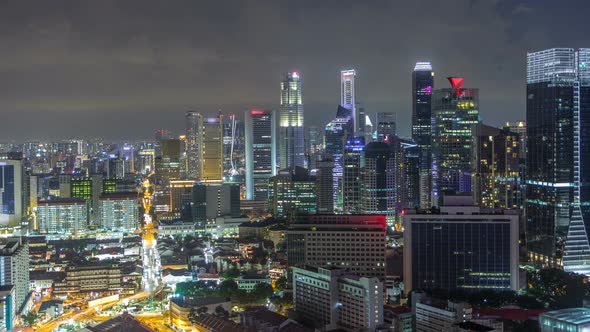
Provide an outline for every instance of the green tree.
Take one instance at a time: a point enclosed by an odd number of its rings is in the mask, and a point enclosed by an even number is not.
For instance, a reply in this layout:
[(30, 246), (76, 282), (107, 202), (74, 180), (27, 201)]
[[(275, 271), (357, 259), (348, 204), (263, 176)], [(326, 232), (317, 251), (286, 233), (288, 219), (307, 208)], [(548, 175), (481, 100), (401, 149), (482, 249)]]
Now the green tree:
[(235, 267), (233, 267), (222, 273), (222, 277), (225, 279), (234, 279), (240, 276), (240, 270)]
[(40, 315), (36, 312), (31, 311), (29, 312), (23, 316), (22, 315), (22, 320), (25, 326), (31, 326), (38, 320), (39, 316)]
[(281, 276), (283, 277), (278, 278), (275, 283), (275, 290), (278, 292), (283, 291), (286, 286), (287, 282), (287, 278), (285, 276)]

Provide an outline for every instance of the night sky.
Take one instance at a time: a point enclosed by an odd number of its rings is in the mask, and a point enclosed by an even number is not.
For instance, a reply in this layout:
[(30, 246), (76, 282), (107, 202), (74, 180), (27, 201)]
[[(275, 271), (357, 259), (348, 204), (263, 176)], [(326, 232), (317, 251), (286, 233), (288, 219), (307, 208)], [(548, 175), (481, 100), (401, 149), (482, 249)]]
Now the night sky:
[(404, 1), (356, 0), (238, 1), (206, 0), (114, 1), (0, 0), (0, 142), (77, 137), (103, 137), (107, 139), (128, 139), (151, 137), (155, 128), (169, 128), (180, 134), (185, 110), (195, 110), (211, 114), (220, 109), (228, 113), (258, 107), (278, 109), (280, 81), (284, 72), (297, 69), (302, 75), (306, 123), (323, 126), (334, 116), (339, 99), (339, 70), (349, 67), (357, 69), (357, 100), (365, 104), (367, 112), (397, 111), (400, 135), (410, 134), (411, 96), (411, 72), (416, 61), (432, 61), (436, 75), (435, 88), (449, 85), (443, 78), (451, 75), (465, 77), (464, 87), (479, 87), (483, 121), (496, 126), (507, 120), (525, 119), (525, 52), (554, 47), (590, 47), (587, 1), (410, 0)]

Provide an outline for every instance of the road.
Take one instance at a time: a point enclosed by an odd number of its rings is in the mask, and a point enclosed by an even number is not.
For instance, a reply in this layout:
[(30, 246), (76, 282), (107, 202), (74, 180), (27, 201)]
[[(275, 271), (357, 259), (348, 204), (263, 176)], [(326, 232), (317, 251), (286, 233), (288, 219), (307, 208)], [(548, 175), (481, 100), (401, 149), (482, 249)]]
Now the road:
[(150, 293), (148, 292), (141, 292), (134, 295), (122, 298), (117, 301), (101, 305), (94, 307), (90, 307), (86, 309), (79, 311), (73, 311), (65, 313), (57, 318), (49, 321), (43, 324), (37, 328), (36, 332), (50, 332), (63, 324), (67, 323), (70, 319), (75, 321), (84, 318), (85, 316), (92, 317), (97, 310), (104, 310), (110, 308), (126, 299), (129, 300), (140, 300), (149, 297)]

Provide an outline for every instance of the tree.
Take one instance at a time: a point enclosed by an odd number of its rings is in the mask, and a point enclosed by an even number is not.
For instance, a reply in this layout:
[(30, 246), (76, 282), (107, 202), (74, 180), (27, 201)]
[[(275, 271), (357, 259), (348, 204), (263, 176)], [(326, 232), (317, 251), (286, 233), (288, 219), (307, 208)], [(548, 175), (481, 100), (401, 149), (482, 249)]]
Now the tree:
[(240, 276), (240, 270), (235, 267), (233, 267), (222, 273), (222, 277), (225, 279), (234, 279)]
[(29, 311), (31, 312), (29, 312), (23, 316), (22, 315), (22, 320), (25, 326), (32, 326), (37, 320), (39, 316), (37, 312)]
[(275, 283), (275, 290), (278, 291), (278, 292), (283, 291), (286, 286), (287, 282), (287, 278), (285, 276), (281, 276), (283, 277), (278, 278)]
[(220, 295), (224, 297), (232, 297), (238, 289), (238, 287), (237, 283), (233, 280), (229, 279), (230, 280), (225, 280), (221, 282), (217, 288), (218, 288), (219, 294)]
[(228, 317), (229, 319), (229, 312), (226, 310), (220, 305), (215, 308), (215, 315), (219, 317), (227, 319)]
[(257, 284), (256, 284), (252, 292), (255, 301), (260, 301), (265, 300), (273, 295), (274, 292), (272, 286), (266, 283), (262, 282)]

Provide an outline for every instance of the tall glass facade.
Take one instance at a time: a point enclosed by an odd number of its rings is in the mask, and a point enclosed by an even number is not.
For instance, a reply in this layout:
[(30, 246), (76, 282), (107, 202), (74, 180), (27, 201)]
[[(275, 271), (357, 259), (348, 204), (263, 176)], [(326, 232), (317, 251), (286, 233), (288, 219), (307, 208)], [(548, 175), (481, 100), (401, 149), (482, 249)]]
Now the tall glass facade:
[(590, 249), (587, 232), (589, 220), (588, 207), (590, 203), (590, 161), (590, 132), (590, 70), (587, 66), (590, 49), (555, 48), (527, 54), (527, 123), (526, 190), (525, 209), (527, 233), (527, 244), (530, 257), (533, 261), (557, 265), (561, 262), (565, 270), (586, 274), (590, 274)]
[(432, 115), (433, 119), (432, 138), (432, 204), (438, 204), (444, 192), (471, 193), (471, 174), (472, 166), (473, 138), (480, 124), (479, 109), (479, 89), (463, 89), (449, 88), (434, 90), (432, 100)]
[(251, 200), (264, 201), (268, 201), (268, 182), (270, 178), (276, 174), (277, 163), (276, 162), (276, 120), (274, 111), (260, 110), (250, 110), (245, 112), (246, 150), (246, 199)]
[(287, 74), (285, 79), (281, 83), (280, 110), (280, 119), (279, 123), (280, 131), (280, 163), (281, 169), (300, 167), (305, 167), (304, 122), (304, 110), (302, 98), (301, 81), (298, 72), (292, 72)]
[(430, 206), (430, 198), (431, 190), (430, 186), (431, 178), (430, 170), (431, 166), (431, 146), (432, 142), (431, 135), (432, 124), (431, 113), (431, 99), (434, 86), (434, 74), (430, 62), (418, 62), (415, 66), (412, 76), (412, 137), (418, 146), (420, 153), (419, 177), (420, 189), (420, 204), (424, 207)]

